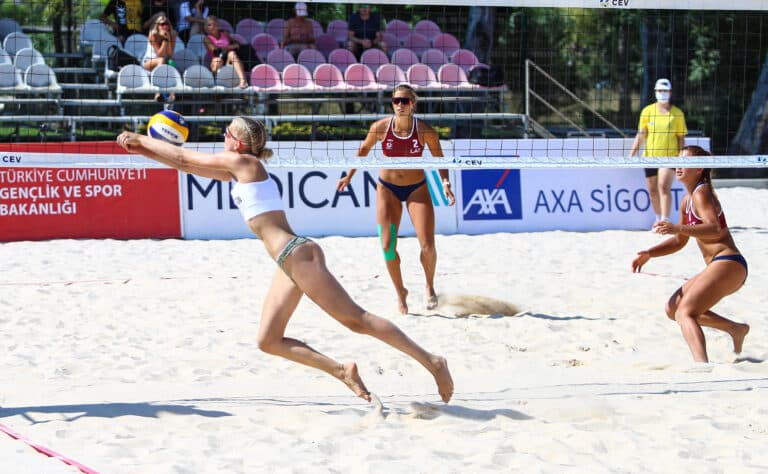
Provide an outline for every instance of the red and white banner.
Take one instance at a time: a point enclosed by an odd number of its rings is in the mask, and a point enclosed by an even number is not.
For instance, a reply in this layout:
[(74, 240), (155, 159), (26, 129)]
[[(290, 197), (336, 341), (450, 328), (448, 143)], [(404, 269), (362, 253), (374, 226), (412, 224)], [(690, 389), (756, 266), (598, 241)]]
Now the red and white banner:
[[(171, 169), (124, 167), (104, 167), (100, 155), (109, 155), (118, 159), (122, 150), (110, 143), (88, 143), (13, 144), (0, 146), (0, 241), (33, 240), (64, 238), (181, 238), (178, 172)], [(77, 167), (68, 167), (67, 162), (77, 163)], [(93, 161), (93, 167), (87, 167), (89, 159)]]

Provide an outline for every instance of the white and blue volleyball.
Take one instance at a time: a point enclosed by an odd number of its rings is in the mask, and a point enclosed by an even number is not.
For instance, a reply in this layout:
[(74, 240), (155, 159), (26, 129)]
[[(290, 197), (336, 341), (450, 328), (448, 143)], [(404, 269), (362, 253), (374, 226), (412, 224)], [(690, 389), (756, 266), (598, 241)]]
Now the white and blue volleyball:
[(163, 140), (178, 146), (183, 145), (187, 140), (189, 133), (189, 128), (187, 122), (183, 116), (177, 112), (170, 110), (164, 110), (153, 115), (150, 119), (147, 126), (147, 134), (151, 137)]

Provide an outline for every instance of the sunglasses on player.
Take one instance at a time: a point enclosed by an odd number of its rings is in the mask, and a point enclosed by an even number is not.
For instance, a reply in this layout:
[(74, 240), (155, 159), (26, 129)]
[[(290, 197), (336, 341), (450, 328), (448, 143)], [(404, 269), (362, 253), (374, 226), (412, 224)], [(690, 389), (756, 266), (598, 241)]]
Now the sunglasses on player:
[(411, 103), (411, 99), (407, 97), (393, 97), (392, 99), (392, 103), (396, 105), (408, 105)]

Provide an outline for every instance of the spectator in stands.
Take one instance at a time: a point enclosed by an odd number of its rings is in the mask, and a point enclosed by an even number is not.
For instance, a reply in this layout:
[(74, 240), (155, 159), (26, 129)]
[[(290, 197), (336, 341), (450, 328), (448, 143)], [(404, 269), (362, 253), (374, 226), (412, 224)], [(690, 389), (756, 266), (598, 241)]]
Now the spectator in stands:
[(186, 44), (191, 35), (202, 33), (204, 28), (205, 21), (209, 14), (209, 9), (205, 4), (205, 0), (196, 0), (192, 1), (186, 0), (180, 4), (178, 30), (179, 35)]
[(164, 15), (171, 23), (171, 25), (176, 25), (178, 24), (177, 20), (178, 8), (174, 9), (169, 4), (169, 0), (149, 0), (149, 2), (144, 5), (142, 15), (142, 25), (143, 31), (149, 31), (151, 27), (155, 24), (157, 19), (160, 15)]
[(373, 47), (378, 48), (386, 52), (387, 46), (383, 39), (382, 29), (383, 29), (381, 17), (378, 13), (371, 12), (370, 4), (363, 4), (359, 6), (358, 12), (351, 15), (348, 21), (349, 36), (348, 47), (359, 60), (362, 52)]
[(208, 52), (208, 56), (210, 60), (210, 69), (215, 75), (223, 66), (232, 64), (240, 80), (239, 88), (244, 88), (248, 87), (243, 64), (238, 54), (239, 43), (231, 39), (228, 32), (220, 29), (218, 19), (214, 15), (209, 15), (206, 20), (205, 25), (206, 35), (204, 42)]
[[(427, 183), (425, 172), (421, 169), (380, 169), (376, 201), (378, 230), (386, 267), (397, 292), (400, 313), (408, 314), (407, 296), (409, 291), (404, 287), (396, 244), (404, 203), (411, 219), (421, 248), (420, 260), (426, 277), (426, 309), (435, 309), (439, 303), (434, 287), (434, 279), (436, 264), (434, 207)], [(382, 141), (382, 152), (385, 156), (399, 159), (413, 157), (421, 157), (426, 144), (434, 158), (443, 156), (438, 135), (434, 129), (425, 122), (414, 117), (417, 97), (415, 91), (408, 84), (400, 84), (393, 89), (392, 98), (394, 116), (381, 119), (373, 123), (357, 154), (361, 157), (367, 156), (377, 142)], [(455, 203), (447, 169), (441, 169), (442, 190), (450, 205)], [(350, 169), (347, 175), (338, 180), (337, 191), (342, 192), (349, 184), (356, 170)]]
[[(110, 27), (117, 38), (124, 44), (126, 38), (132, 34), (144, 31), (142, 27), (142, 15), (143, 7), (142, 0), (110, 0), (100, 16), (100, 21)], [(110, 17), (114, 18), (111, 21)]]
[[(172, 59), (177, 39), (177, 35), (169, 19), (163, 15), (158, 15), (148, 35), (148, 43), (146, 52), (143, 61), (143, 67), (150, 72), (158, 66), (162, 64), (167, 64), (175, 66)], [(172, 92), (169, 97), (169, 101), (173, 101), (176, 98)], [(155, 94), (155, 100), (161, 100), (161, 94)]]
[(295, 3), (295, 10), (296, 16), (286, 21), (284, 28), (284, 35), (280, 46), (288, 51), (296, 58), (303, 49), (316, 49), (314, 34), (313, 24), (307, 20), (308, 11), (306, 3), (301, 2)]
[[(630, 152), (630, 157), (634, 157), (645, 142), (644, 157), (674, 157), (678, 155), (684, 144), (684, 137), (688, 132), (684, 114), (678, 107), (671, 105), (671, 82), (667, 79), (657, 79), (655, 86), (656, 102), (645, 107), (641, 112), (637, 133)], [(671, 189), (675, 176), (675, 170), (671, 168), (647, 168), (645, 172), (650, 198), (657, 222), (662, 220), (669, 221), (672, 208), (672, 196)]]

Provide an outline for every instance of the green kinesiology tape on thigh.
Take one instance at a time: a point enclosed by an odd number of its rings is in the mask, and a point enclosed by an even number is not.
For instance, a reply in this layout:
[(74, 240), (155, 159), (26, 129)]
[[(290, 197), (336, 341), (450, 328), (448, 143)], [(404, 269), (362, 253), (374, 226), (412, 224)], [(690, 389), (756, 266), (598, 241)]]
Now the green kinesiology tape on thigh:
[[(391, 239), (389, 248), (383, 251), (385, 261), (391, 261), (395, 260), (396, 256), (396, 242), (397, 236), (395, 226), (394, 224), (390, 224), (389, 229)], [(383, 239), (382, 226), (378, 225), (377, 227), (380, 240), (382, 244), (382, 250), (383, 248)]]

